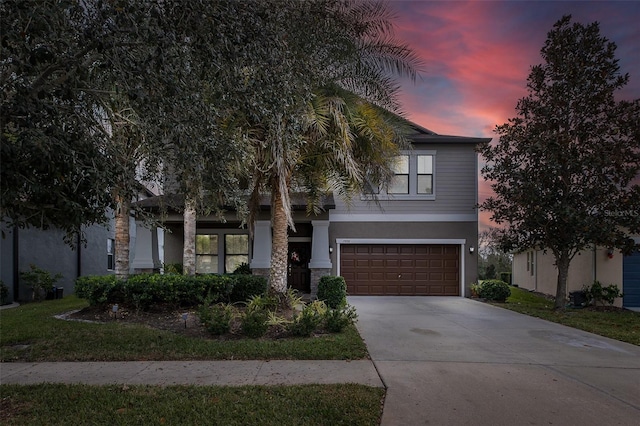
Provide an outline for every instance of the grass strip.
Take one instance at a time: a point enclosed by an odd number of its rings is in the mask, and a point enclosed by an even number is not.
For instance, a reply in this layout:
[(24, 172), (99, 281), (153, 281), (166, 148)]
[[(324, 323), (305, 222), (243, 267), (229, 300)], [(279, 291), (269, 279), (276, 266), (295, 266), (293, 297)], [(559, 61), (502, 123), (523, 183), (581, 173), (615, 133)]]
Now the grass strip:
[(594, 310), (586, 308), (576, 309), (571, 308), (555, 310), (553, 301), (529, 291), (515, 287), (511, 287), (511, 295), (505, 303), (493, 303), (494, 305), (528, 315), (540, 318), (617, 340), (640, 346), (640, 313), (627, 310)]
[(367, 357), (366, 346), (353, 325), (341, 333), (307, 338), (290, 338), (273, 340), (244, 338), (233, 340), (206, 339), (183, 336), (167, 331), (153, 329), (142, 325), (124, 324), (115, 322), (106, 324), (86, 323), (56, 319), (54, 315), (87, 306), (86, 302), (72, 295), (63, 299), (23, 305), (19, 307), (0, 311), (0, 360), (4, 362), (11, 361), (31, 362), (46, 361), (123, 361), (146, 360), (259, 360), (263, 359), (336, 360), (362, 359)]
[(121, 385), (99, 386), (55, 384), (35, 385), (0, 385), (0, 423), (8, 425), (41, 425), (45, 424), (68, 425), (192, 425), (201, 424), (240, 425), (378, 425), (382, 414), (383, 389), (353, 384), (326, 385), (216, 387), (182, 386), (126, 386)]

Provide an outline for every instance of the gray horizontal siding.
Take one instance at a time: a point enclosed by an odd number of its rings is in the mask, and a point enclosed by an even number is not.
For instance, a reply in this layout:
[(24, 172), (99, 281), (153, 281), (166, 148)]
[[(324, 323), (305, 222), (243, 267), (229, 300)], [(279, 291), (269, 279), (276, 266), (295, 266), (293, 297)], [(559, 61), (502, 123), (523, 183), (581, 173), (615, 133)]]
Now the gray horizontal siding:
[(355, 214), (370, 213), (378, 214), (382, 212), (386, 213), (453, 214), (474, 214), (477, 197), (477, 155), (473, 145), (436, 145), (424, 148), (436, 151), (434, 183), (435, 183), (436, 200), (407, 200), (395, 199), (381, 200), (378, 207), (374, 202), (354, 197), (350, 206), (336, 196), (336, 213), (351, 213)]

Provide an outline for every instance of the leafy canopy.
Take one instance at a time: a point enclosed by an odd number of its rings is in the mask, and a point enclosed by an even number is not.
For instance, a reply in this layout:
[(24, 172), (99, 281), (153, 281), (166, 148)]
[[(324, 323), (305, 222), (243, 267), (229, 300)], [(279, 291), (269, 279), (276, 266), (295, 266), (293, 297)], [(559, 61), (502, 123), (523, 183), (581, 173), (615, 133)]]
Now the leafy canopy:
[(570, 16), (565, 16), (555, 24), (541, 52), (544, 63), (533, 67), (527, 81), (528, 95), (518, 101), (516, 108), (518, 115), (495, 129), (500, 138), (496, 145), (484, 145), (480, 151), (488, 163), (481, 172), (496, 194), (487, 199), (480, 207), (493, 213), (492, 219), (499, 224), (508, 224), (502, 233), (502, 242), (510, 249), (538, 248), (551, 250), (555, 254), (566, 253), (571, 257), (581, 250), (593, 244), (629, 248), (628, 234), (640, 230), (640, 189), (634, 180), (640, 172), (639, 101), (616, 101), (613, 95), (629, 81), (629, 74), (621, 74), (615, 54), (616, 45), (600, 35), (597, 22), (586, 26), (571, 22)]
[(487, 162), (481, 173), (496, 193), (479, 206), (492, 212), (492, 220), (505, 226), (499, 235), (505, 250), (539, 249), (552, 251), (558, 270), (558, 280), (555, 305), (557, 309), (564, 305), (569, 264), (577, 253), (594, 245), (617, 247), (624, 251), (632, 250), (634, 243), (629, 234), (640, 232), (640, 188), (637, 184), (640, 167), (640, 101), (615, 101), (615, 93), (629, 81), (629, 74), (621, 74), (615, 54), (616, 45), (600, 35), (598, 23), (586, 25), (571, 23), (571, 16), (565, 16), (554, 25), (541, 51), (544, 63), (533, 67), (527, 81), (528, 95), (518, 101), (516, 108), (518, 115), (494, 130), (500, 137), (496, 145), (485, 145), (479, 149)]

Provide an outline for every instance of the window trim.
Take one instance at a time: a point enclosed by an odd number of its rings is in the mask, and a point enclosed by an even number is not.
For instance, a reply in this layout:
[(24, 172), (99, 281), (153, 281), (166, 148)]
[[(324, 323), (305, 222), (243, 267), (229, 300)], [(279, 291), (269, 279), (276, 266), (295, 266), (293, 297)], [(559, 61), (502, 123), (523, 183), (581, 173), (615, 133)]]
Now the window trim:
[[(436, 166), (437, 150), (413, 150), (409, 151), (402, 151), (400, 155), (409, 155), (409, 194), (388, 193), (380, 187), (377, 194), (363, 194), (361, 197), (362, 200), (371, 200), (375, 199), (382, 200), (393, 200), (400, 201), (404, 200), (411, 201), (432, 201), (436, 200), (437, 186), (437, 168)], [(423, 194), (417, 193), (418, 174), (417, 173), (417, 157), (420, 155), (430, 155), (432, 158), (432, 194)]]
[[(223, 274), (232, 272), (225, 272), (227, 255), (226, 250), (226, 235), (245, 235), (250, 236), (246, 230), (238, 229), (239, 230), (221, 228), (221, 229), (202, 228), (196, 230), (196, 236), (201, 235), (218, 235), (218, 242), (217, 259), (217, 272), (214, 274)], [(248, 237), (248, 252), (247, 256), (249, 263), (251, 260), (252, 245), (250, 237)], [(196, 273), (203, 273), (198, 271), (196, 269)], [(198, 255), (196, 252), (196, 258)]]

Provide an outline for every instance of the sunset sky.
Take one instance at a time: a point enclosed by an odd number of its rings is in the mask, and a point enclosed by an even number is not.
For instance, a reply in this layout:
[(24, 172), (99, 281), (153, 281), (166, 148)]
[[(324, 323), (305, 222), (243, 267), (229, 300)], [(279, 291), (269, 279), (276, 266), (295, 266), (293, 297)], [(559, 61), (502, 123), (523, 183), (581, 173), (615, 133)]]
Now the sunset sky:
[[(411, 46), (424, 61), (425, 71), (417, 83), (403, 82), (402, 102), (409, 119), (437, 133), (467, 136), (495, 137), (493, 129), (515, 115), (516, 101), (526, 95), (526, 82), (531, 66), (543, 63), (539, 53), (554, 23), (567, 14), (572, 15), (572, 21), (586, 24), (596, 21), (600, 22), (600, 34), (617, 44), (616, 57), (620, 60), (621, 72), (630, 74), (630, 82), (620, 94), (619, 99), (640, 99), (640, 1), (464, 1), (390, 0), (398, 14), (396, 35)], [(488, 195), (489, 189), (480, 177), (479, 193), (480, 201)], [(481, 229), (489, 222), (489, 213), (480, 212)]]

